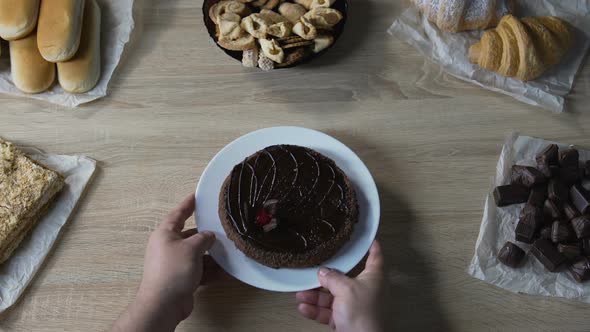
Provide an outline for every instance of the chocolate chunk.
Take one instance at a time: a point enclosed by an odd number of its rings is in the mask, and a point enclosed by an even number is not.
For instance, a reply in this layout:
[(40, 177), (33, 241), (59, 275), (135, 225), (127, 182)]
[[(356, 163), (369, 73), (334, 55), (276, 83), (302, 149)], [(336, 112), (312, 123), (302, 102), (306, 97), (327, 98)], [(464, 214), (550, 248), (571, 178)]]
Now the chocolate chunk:
[(564, 256), (569, 260), (573, 260), (580, 256), (581, 256), (582, 251), (580, 247), (581, 246), (569, 244), (560, 244), (557, 246), (557, 250)]
[(550, 226), (545, 226), (547, 227), (543, 227), (539, 233), (540, 238), (551, 240), (552, 234), (552, 227)]
[(563, 183), (563, 182), (557, 179), (550, 179), (548, 186), (548, 197), (555, 202), (561, 204), (569, 200), (569, 194), (568, 189)]
[(562, 210), (559, 205), (552, 200), (548, 198), (545, 202), (543, 210), (544, 212), (544, 219), (546, 224), (548, 224), (556, 220), (563, 219), (563, 215)]
[(590, 193), (583, 188), (581, 184), (575, 184), (570, 190), (570, 196), (573, 204), (582, 214), (586, 214), (590, 213)]
[(505, 185), (496, 187), (493, 193), (494, 198), (498, 207), (508, 206), (509, 205), (523, 203), (527, 201), (529, 194), (529, 190), (525, 187), (521, 185)]
[(529, 197), (527, 203), (528, 204), (539, 207), (542, 207), (547, 197), (547, 185), (545, 184), (539, 184), (534, 186), (533, 186), (530, 192)]
[(547, 177), (551, 177), (552, 173), (551, 166), (554, 166), (558, 164), (558, 157), (559, 149), (557, 145), (551, 144), (544, 149), (540, 154), (536, 156), (537, 168)]
[(571, 220), (571, 224), (575, 232), (578, 239), (586, 238), (590, 237), (590, 217), (583, 215), (582, 216), (575, 218)]
[(559, 179), (561, 179), (566, 186), (570, 186), (578, 182), (582, 179), (582, 173), (580, 168), (578, 167), (563, 167), (559, 169), (558, 174)]
[(498, 260), (505, 265), (514, 268), (518, 267), (521, 263), (526, 253), (519, 247), (513, 243), (508, 241), (501, 249), (498, 254)]
[(556, 272), (561, 265), (565, 262), (565, 258), (556, 248), (549, 240), (543, 239), (536, 240), (531, 248), (531, 253), (544, 265), (546, 269), (552, 272)]
[(559, 156), (559, 163), (561, 167), (579, 167), (579, 154), (578, 150), (572, 148), (560, 151)]
[(512, 167), (511, 180), (511, 184), (520, 184), (525, 186), (529, 188), (536, 184), (538, 184), (546, 182), (546, 177), (540, 171), (533, 167), (528, 166), (514, 165)]
[(560, 167), (556, 165), (551, 165), (550, 168), (551, 177), (556, 177), (559, 173)]
[(574, 232), (571, 228), (571, 226), (565, 223), (558, 221), (553, 221), (552, 227), (551, 240), (555, 243), (562, 243), (567, 242), (575, 238)]
[(590, 256), (590, 239), (582, 239), (581, 242), (582, 251), (583, 255), (588, 256)]
[(553, 165), (558, 164), (559, 152), (559, 148), (556, 144), (553, 144), (549, 145), (545, 148), (536, 156), (536, 160), (537, 162), (542, 161), (546, 161), (549, 165)]
[(572, 205), (569, 203), (564, 203), (563, 208), (565, 215), (568, 221), (580, 216), (581, 215), (579, 211)]
[(523, 215), (521, 212), (521, 216), (515, 230), (515, 236), (516, 240), (521, 242), (528, 243), (533, 243), (537, 230), (541, 227), (543, 220), (543, 214), (540, 208), (529, 207), (529, 208)]
[(575, 261), (569, 268), (570, 272), (571, 272), (573, 277), (580, 283), (590, 279), (590, 259), (587, 257), (581, 257)]

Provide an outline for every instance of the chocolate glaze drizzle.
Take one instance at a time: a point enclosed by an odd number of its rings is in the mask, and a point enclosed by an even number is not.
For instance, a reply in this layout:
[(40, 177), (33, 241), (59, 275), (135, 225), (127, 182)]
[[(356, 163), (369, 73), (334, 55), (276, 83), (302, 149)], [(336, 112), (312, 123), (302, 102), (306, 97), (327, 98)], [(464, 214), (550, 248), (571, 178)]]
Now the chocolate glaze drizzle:
[[(233, 168), (225, 193), (226, 211), (233, 226), (240, 235), (249, 239), (255, 244), (272, 251), (281, 252), (301, 252), (312, 249), (334, 236), (343, 225), (351, 220), (350, 211), (346, 203), (350, 198), (346, 196), (344, 176), (332, 161), (307, 148), (289, 145), (277, 145), (266, 148), (251, 156)], [(256, 214), (267, 200), (278, 200), (277, 213), (278, 227), (266, 233), (261, 226), (256, 223)]]

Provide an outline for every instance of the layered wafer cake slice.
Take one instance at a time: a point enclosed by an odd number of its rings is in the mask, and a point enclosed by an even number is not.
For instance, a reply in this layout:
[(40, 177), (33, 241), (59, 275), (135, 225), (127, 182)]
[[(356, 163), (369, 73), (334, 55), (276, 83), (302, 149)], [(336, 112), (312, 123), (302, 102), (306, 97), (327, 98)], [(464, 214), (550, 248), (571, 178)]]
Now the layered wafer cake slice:
[(60, 174), (32, 160), (10, 143), (0, 139), (0, 265), (7, 260), (25, 237), (43, 215), (64, 186), (64, 179)]

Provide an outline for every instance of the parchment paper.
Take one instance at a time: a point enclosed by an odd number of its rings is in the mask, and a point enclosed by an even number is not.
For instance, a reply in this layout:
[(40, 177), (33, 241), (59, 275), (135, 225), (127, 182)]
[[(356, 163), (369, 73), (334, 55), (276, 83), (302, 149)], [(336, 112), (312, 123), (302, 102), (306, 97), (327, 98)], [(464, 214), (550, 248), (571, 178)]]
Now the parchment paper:
[(96, 161), (83, 156), (46, 155), (37, 150), (27, 149), (22, 149), (34, 159), (50, 168), (60, 172), (65, 178), (66, 185), (51, 208), (33, 229), (30, 235), (26, 237), (13, 254), (11, 258), (0, 266), (0, 313), (14, 304), (36, 274), (57, 238), (60, 231), (67, 221), (89, 182), (96, 168)]
[(476, 31), (457, 33), (442, 32), (413, 6), (403, 12), (401, 16), (394, 22), (388, 32), (415, 47), (420, 53), (432, 61), (441, 65), (444, 70), (455, 77), (475, 84), (487, 89), (509, 95), (523, 102), (559, 113), (564, 111), (564, 98), (571, 90), (575, 76), (582, 62), (590, 44), (590, 2), (586, 0), (521, 0), (517, 2), (516, 15), (520, 17), (551, 15), (563, 18), (576, 27), (576, 41), (572, 48), (561, 62), (547, 71), (543, 76), (533, 81), (525, 82), (510, 78), (506, 78), (469, 62), (468, 55), (468, 48), (480, 39), (482, 32)]
[[(545, 270), (544, 266), (533, 256), (529, 253), (530, 245), (519, 242), (515, 242), (514, 233), (519, 214), (524, 204), (513, 205), (508, 207), (498, 208), (495, 203), (490, 190), (485, 203), (483, 218), (478, 239), (476, 243), (475, 254), (467, 272), (474, 277), (511, 291), (521, 293), (568, 298), (590, 303), (590, 283), (578, 284), (567, 270), (557, 273), (551, 273)], [(525, 136), (512, 135), (507, 141), (503, 148), (497, 167), (497, 174), (494, 181), (493, 186), (508, 184), (510, 176), (510, 168), (515, 164), (535, 166), (535, 156), (550, 144), (558, 144), (560, 148), (567, 148), (568, 145)], [(506, 241), (514, 242), (527, 252), (525, 263), (521, 267), (514, 269), (501, 264), (497, 259), (497, 254)], [(590, 151), (579, 149), (580, 160), (590, 160)]]
[(8, 55), (8, 48), (3, 48), (3, 53), (0, 62), (0, 93), (15, 95), (42, 100), (68, 107), (74, 107), (100, 98), (106, 96), (108, 85), (119, 62), (124, 49), (130, 38), (131, 32), (135, 25), (132, 12), (134, 0), (97, 0), (101, 10), (102, 19), (101, 22), (101, 77), (96, 87), (92, 90), (86, 93), (80, 94), (71, 94), (64, 91), (56, 81), (51, 89), (43, 93), (30, 95), (22, 93), (14, 86), (10, 72), (10, 63)]

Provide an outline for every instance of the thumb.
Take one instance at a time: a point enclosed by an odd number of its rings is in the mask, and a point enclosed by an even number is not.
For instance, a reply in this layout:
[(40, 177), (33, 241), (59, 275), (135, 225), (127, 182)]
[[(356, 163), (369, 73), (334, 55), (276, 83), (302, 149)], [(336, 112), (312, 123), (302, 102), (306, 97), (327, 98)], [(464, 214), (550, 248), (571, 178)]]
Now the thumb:
[(188, 243), (194, 250), (195, 255), (199, 256), (199, 257), (204, 255), (206, 251), (212, 247), (216, 240), (214, 233), (207, 231), (197, 233), (183, 240)]
[(321, 267), (318, 272), (318, 276), (321, 286), (329, 290), (332, 295), (336, 296), (341, 296), (351, 288), (354, 281), (348, 277), (340, 272), (326, 267)]

